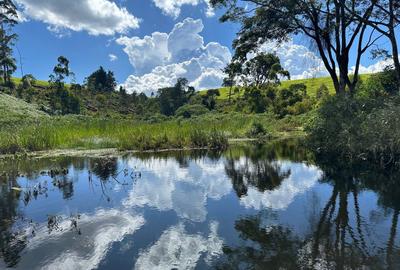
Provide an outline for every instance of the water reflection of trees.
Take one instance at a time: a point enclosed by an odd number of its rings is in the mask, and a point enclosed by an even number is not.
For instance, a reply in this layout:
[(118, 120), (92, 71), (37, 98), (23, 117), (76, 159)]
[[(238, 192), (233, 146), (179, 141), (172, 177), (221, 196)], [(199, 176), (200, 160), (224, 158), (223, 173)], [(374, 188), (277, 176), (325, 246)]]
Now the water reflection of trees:
[(90, 160), (90, 169), (100, 180), (105, 181), (109, 180), (110, 177), (115, 177), (118, 173), (118, 159), (116, 158), (98, 158)]
[[(332, 192), (320, 215), (316, 230), (312, 235), (312, 246), (307, 263), (311, 266), (314, 267), (322, 262), (328, 266), (337, 269), (357, 269), (365, 267), (379, 266), (379, 251), (374, 248), (374, 240), (370, 236), (370, 226), (362, 221), (361, 210), (358, 198), (360, 192), (364, 188), (361, 182), (352, 174), (348, 171), (335, 169), (330, 171), (327, 169), (321, 182), (329, 183), (332, 187)], [(351, 210), (355, 216), (348, 215)], [(352, 217), (355, 225), (351, 222)]]
[(283, 180), (289, 177), (291, 173), (290, 170), (283, 170), (279, 163), (268, 160), (261, 160), (252, 162), (249, 158), (245, 158), (244, 162), (236, 161), (233, 159), (228, 159), (225, 163), (225, 169), (227, 176), (231, 179), (233, 187), (238, 197), (246, 196), (249, 186), (256, 187), (261, 192), (268, 190), (272, 190), (280, 186)]
[[(317, 164), (324, 171), (324, 175), (319, 182), (331, 185), (331, 192), (328, 199), (321, 209), (314, 213), (315, 217), (310, 218), (312, 230), (307, 235), (297, 236), (291, 228), (282, 226), (266, 226), (271, 220), (264, 218), (262, 214), (242, 218), (236, 221), (235, 227), (242, 241), (237, 245), (224, 248), (225, 258), (217, 268), (224, 269), (373, 269), (400, 269), (400, 250), (396, 242), (400, 209), (400, 172), (389, 170), (381, 170), (370, 164), (357, 165), (341, 164), (333, 160)], [(226, 170), (232, 181), (234, 187), (239, 196), (246, 194), (249, 185), (255, 186), (260, 190), (272, 188), (286, 176), (278, 166), (273, 166), (273, 160), (277, 157), (273, 152), (260, 157), (261, 161), (249, 156), (238, 169), (238, 159), (228, 159), (226, 163)], [(378, 205), (384, 213), (382, 219), (387, 219), (390, 223), (390, 228), (386, 232), (379, 231), (388, 238), (384, 239), (375, 231), (375, 224), (362, 215), (363, 206), (359, 200), (360, 194), (365, 191), (373, 191), (378, 197)]]
[[(325, 249), (334, 250), (334, 253), (330, 254), (333, 261), (337, 262), (338, 268), (342, 269), (353, 264), (357, 266), (362, 265), (377, 268), (396, 269), (400, 269), (400, 251), (395, 244), (396, 239), (400, 206), (400, 171), (392, 169), (383, 169), (373, 164), (343, 164), (339, 161), (334, 161), (327, 159), (321, 159), (319, 166), (325, 171), (325, 176), (321, 181), (331, 184), (333, 188), (331, 197), (322, 212), (318, 229), (314, 238), (314, 259), (318, 254), (317, 244), (325, 243)], [(372, 242), (367, 239), (374, 231), (374, 227), (364, 222), (361, 213), (362, 205), (359, 204), (359, 194), (364, 190), (369, 190), (374, 192), (378, 198), (378, 204), (386, 214), (391, 215), (391, 227), (387, 234), (387, 240), (379, 239), (376, 241), (382, 241), (386, 243), (385, 247), (377, 243)], [(349, 223), (349, 213), (350, 209), (354, 212), (355, 224), (353, 229)], [(333, 238), (328, 233), (334, 234), (336, 239), (334, 243), (328, 243), (329, 238)], [(335, 207), (337, 207), (336, 216), (331, 217), (335, 211)], [(351, 197), (352, 204), (349, 202)]]
[(301, 241), (289, 229), (279, 225), (265, 226), (264, 222), (266, 217), (261, 213), (255, 216), (250, 216), (240, 219), (235, 222), (235, 228), (243, 241), (240, 246), (232, 247), (225, 246), (223, 249), (225, 256), (217, 266), (216, 269), (300, 269), (297, 259), (297, 254), (298, 250), (301, 246)]
[[(84, 169), (86, 165), (85, 159), (81, 158), (61, 157), (63, 158), (23, 159), (16, 159), (2, 160), (0, 164), (1, 171), (0, 174), (0, 256), (8, 267), (12, 267), (17, 265), (20, 259), (20, 255), (27, 244), (28, 238), (24, 230), (20, 230), (16, 224), (29, 224), (32, 222), (26, 219), (23, 212), (20, 207), (20, 201), (26, 206), (33, 200), (39, 199), (39, 197), (47, 197), (47, 180), (43, 181), (35, 181), (44, 177), (50, 177), (52, 184), (62, 192), (64, 200), (73, 197), (73, 181), (68, 175), (68, 168), (72, 167), (78, 170)], [(26, 179), (19, 183), (18, 179)]]
[(306, 151), (301, 151), (301, 154), (298, 154), (293, 145), (289, 145), (284, 142), (279, 147), (273, 144), (263, 145), (254, 145), (250, 147), (246, 147), (237, 149), (230, 149), (225, 155), (226, 159), (225, 166), (226, 175), (231, 179), (233, 187), (239, 198), (246, 195), (250, 186), (257, 188), (260, 192), (264, 192), (268, 190), (273, 190), (280, 186), (283, 181), (292, 175), (290, 169), (284, 169), (279, 161), (282, 159), (291, 160), (292, 157), (296, 159), (301, 156), (305, 156)]
[(19, 239), (18, 234), (14, 233), (11, 229), (18, 216), (21, 216), (18, 208), (20, 197), (20, 193), (13, 189), (19, 187), (16, 181), (16, 171), (7, 173), (9, 174), (0, 175), (0, 257), (2, 257), (7, 266), (13, 267), (18, 261), (20, 257), (19, 256), (20, 251), (25, 247), (25, 243), (24, 239)]

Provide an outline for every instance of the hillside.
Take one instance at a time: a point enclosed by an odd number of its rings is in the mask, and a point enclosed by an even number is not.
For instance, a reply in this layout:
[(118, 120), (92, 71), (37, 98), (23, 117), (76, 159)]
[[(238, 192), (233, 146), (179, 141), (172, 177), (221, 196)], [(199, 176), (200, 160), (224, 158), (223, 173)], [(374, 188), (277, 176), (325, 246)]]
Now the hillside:
[(0, 93), (0, 116), (1, 114), (0, 122), (0, 126), (7, 124), (22, 122), (26, 122), (26, 120), (33, 120), (45, 117), (48, 117), (48, 115), (42, 111), (38, 110), (37, 106), (28, 103), (22, 100), (6, 94)]
[[(281, 84), (280, 88), (286, 88), (294, 84), (305, 84), (307, 88), (308, 95), (312, 97), (314, 97), (315, 96), (317, 91), (321, 85), (325, 84), (328, 88), (330, 93), (333, 94), (335, 93), (334, 88), (332, 81), (330, 77), (322, 77), (318, 78), (314, 78), (297, 80), (282, 81)], [(228, 98), (229, 90), (229, 88), (224, 87), (226, 88), (220, 88), (220, 95), (218, 98), (223, 100)], [(360, 76), (362, 80), (366, 80), (372, 75), (370, 74), (364, 74)], [(240, 95), (244, 92), (240, 91), (239, 95)], [(200, 91), (205, 93), (206, 91), (207, 90), (203, 91)], [(232, 96), (234, 97), (238, 95), (237, 94)]]

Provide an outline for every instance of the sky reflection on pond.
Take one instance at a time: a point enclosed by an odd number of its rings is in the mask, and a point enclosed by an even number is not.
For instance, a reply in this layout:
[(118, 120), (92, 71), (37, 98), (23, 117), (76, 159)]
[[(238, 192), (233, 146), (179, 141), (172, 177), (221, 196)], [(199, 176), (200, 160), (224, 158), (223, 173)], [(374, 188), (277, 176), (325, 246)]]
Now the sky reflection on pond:
[[(397, 195), (400, 191), (396, 184), (396, 174), (385, 175), (377, 172), (345, 170), (318, 162), (307, 151), (293, 143), (272, 144), (262, 146), (245, 145), (233, 147), (222, 153), (198, 152), (181, 152), (130, 156), (89, 158), (69, 157), (46, 159), (2, 161), (0, 165), (0, 226), (1, 234), (0, 245), (2, 265), (20, 269), (251, 269), (270, 267), (268, 269), (338, 269), (353, 268), (395, 269), (400, 265), (399, 241), (397, 235), (400, 205)], [(376, 176), (381, 182), (371, 181)]]

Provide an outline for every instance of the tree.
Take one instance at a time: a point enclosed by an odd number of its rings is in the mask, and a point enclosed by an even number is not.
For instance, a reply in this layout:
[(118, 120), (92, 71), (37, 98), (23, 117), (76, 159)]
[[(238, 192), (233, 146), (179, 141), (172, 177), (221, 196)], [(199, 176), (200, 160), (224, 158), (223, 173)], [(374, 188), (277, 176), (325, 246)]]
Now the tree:
[(69, 114), (80, 114), (80, 99), (68, 91), (65, 87), (65, 79), (74, 76), (74, 73), (70, 70), (69, 65), (69, 61), (65, 56), (61, 56), (57, 59), (58, 61), (57, 65), (53, 69), (53, 74), (50, 75), (50, 81), (51, 86), (55, 88), (55, 91), (51, 94), (50, 99), (50, 105), (54, 113)]
[(327, 86), (325, 85), (327, 84), (321, 84), (319, 88), (317, 89), (316, 96), (317, 100), (321, 100), (324, 99), (329, 96), (329, 90)]
[(242, 72), (242, 64), (238, 61), (233, 61), (227, 65), (223, 71), (228, 76), (224, 78), (223, 82), (223, 86), (225, 87), (229, 87), (229, 92), (228, 96), (229, 100), (229, 104), (231, 102), (232, 92), (233, 87), (236, 85), (236, 80), (237, 82), (238, 77)]
[(260, 89), (261, 88), (255, 87), (249, 87), (245, 89), (244, 97), (242, 98), (248, 102), (250, 111), (254, 113), (262, 113), (266, 111), (268, 103), (268, 99)]
[(106, 92), (113, 92), (115, 89), (117, 84), (114, 75), (115, 74), (111, 71), (107, 71), (107, 73), (101, 65), (100, 68), (94, 72), (87, 78), (86, 79), (86, 84), (87, 88), (93, 91)]
[(13, 50), (12, 48), (17, 38), (16, 34), (12, 32), (12, 28), (18, 23), (17, 21), (18, 17), (17, 13), (17, 9), (14, 3), (10, 0), (0, 0), (0, 8), (1, 12), (0, 17), (0, 74), (2, 77), (4, 83), (7, 84), (11, 82), (11, 75), (16, 69), (16, 62), (12, 55), (13, 55)]
[[(226, 13), (221, 17), (221, 21), (232, 21), (241, 23), (242, 27), (233, 45), (235, 49), (235, 58), (246, 62), (248, 53), (256, 51), (258, 47), (267, 41), (283, 42), (293, 35), (299, 35), (311, 39), (316, 47), (323, 62), (333, 81), (334, 86), (337, 93), (344, 93), (348, 88), (350, 92), (354, 92), (358, 81), (361, 57), (376, 40), (371, 32), (366, 42), (367, 28), (365, 21), (370, 19), (373, 10), (378, 0), (367, 1), (363, 0), (243, 0), (210, 0), (212, 6), (218, 8), (227, 8)], [(353, 48), (356, 48), (354, 76), (349, 76), (350, 56)], [(356, 20), (353, 10), (358, 12), (362, 20)]]
[(243, 72), (246, 77), (246, 79), (249, 83), (258, 87), (271, 83), (276, 84), (280, 84), (280, 77), (286, 77), (290, 80), (290, 75), (288, 71), (284, 70), (281, 65), (279, 57), (273, 54), (260, 53), (253, 58), (247, 61)]
[(188, 85), (188, 80), (184, 78), (179, 78), (176, 83), (174, 87), (163, 88), (158, 91), (158, 95), (160, 108), (160, 112), (165, 115), (169, 116), (174, 115), (176, 110), (183, 105), (186, 104), (193, 95), (196, 90)]
[(205, 95), (202, 96), (202, 104), (207, 108), (210, 110), (214, 110), (216, 105), (216, 97), (221, 95), (218, 89), (211, 89), (207, 91)]
[(21, 80), (23, 89), (28, 89), (32, 87), (35, 83), (36, 82), (36, 78), (31, 74), (27, 74), (23, 76)]
[[(361, 16), (354, 10), (349, 10), (360, 22), (364, 22), (371, 27), (381, 35), (389, 39), (391, 45), (392, 51), (392, 56), (393, 60), (397, 79), (399, 92), (400, 90), (400, 70), (399, 47), (396, 35), (396, 29), (400, 24), (400, 2), (397, 0), (378, 0), (373, 11), (371, 16), (367, 19), (365, 19)], [(387, 52), (383, 54), (388, 55)]]
[(65, 79), (71, 76), (73, 76), (73, 72), (70, 70), (69, 65), (69, 61), (66, 57), (62, 56), (61, 56), (56, 60), (58, 61), (57, 65), (53, 68), (53, 73), (48, 77), (50, 78), (49, 82), (57, 85), (57, 87), (64, 87)]

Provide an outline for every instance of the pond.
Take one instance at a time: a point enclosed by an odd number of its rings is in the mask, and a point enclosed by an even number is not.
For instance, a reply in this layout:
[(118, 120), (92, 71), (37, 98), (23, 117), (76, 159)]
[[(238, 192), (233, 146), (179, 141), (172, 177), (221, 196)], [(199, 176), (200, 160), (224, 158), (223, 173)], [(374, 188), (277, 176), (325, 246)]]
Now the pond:
[(269, 143), (264, 145), (237, 145), (221, 153), (202, 151), (123, 155), (115, 157), (63, 157), (23, 160), (3, 160), (0, 164), (0, 268), (27, 269), (266, 269), (400, 269), (399, 224), (400, 196), (399, 173), (380, 171), (371, 166), (352, 168), (332, 162), (322, 161), (295, 141)]

